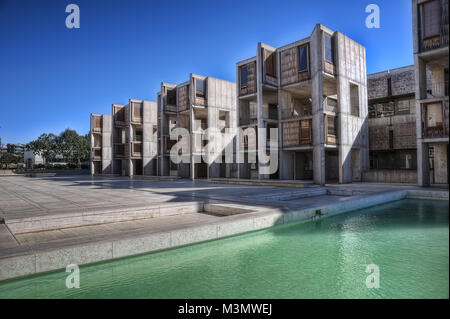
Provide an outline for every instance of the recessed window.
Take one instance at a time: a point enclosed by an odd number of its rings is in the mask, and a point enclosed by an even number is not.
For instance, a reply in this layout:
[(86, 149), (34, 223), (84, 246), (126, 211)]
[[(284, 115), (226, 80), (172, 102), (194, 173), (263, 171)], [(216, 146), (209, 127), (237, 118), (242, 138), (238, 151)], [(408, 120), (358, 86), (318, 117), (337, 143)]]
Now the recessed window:
[(266, 75), (268, 75), (273, 77), (277, 76), (275, 74), (275, 53), (267, 50), (264, 50), (265, 59), (265, 63)]
[(247, 87), (247, 66), (242, 66), (241, 69), (240, 76), (241, 84), (241, 88), (243, 88)]
[(176, 105), (176, 89), (172, 89), (167, 91), (167, 104), (170, 105)]
[(196, 96), (201, 98), (205, 98), (206, 96), (206, 80), (197, 79), (195, 80), (196, 90)]
[(299, 54), (299, 59), (298, 63), (299, 67), (298, 71), (300, 72), (307, 71), (308, 69), (308, 46), (306, 45), (302, 45), (304, 46), (300, 46), (299, 49), (298, 56)]
[(352, 84), (350, 82), (350, 111), (351, 115), (359, 117), (360, 112), (359, 111), (359, 89), (358, 85)]
[(435, 0), (433, 1), (427, 2), (423, 4), (423, 34), (424, 38), (434, 37), (440, 34), (440, 7), (439, 0)]
[(326, 61), (334, 64), (334, 54), (332, 37), (329, 34), (325, 33), (324, 34), (324, 56)]

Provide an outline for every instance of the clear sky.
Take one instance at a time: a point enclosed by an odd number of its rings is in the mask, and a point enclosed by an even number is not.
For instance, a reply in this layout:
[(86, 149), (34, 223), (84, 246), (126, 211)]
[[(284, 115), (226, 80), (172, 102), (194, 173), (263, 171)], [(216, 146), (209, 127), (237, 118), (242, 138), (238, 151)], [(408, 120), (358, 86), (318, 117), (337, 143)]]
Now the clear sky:
[[(111, 103), (126, 104), (129, 98), (155, 100), (161, 82), (181, 83), (187, 80), (190, 72), (235, 81), (235, 62), (255, 56), (257, 43), (262, 42), (278, 47), (309, 36), (318, 22), (334, 30), (340, 31), (366, 47), (368, 74), (413, 64), (411, 0), (320, 0), (316, 1), (288, 0), (260, 0), (256, 1), (234, 0), (183, 1), (117, 0), (20, 0), (0, 0), (0, 135), (3, 143), (26, 143), (45, 132), (59, 133), (68, 127), (84, 134), (89, 132), (89, 113), (111, 113)], [(381, 29), (369, 29), (365, 27), (366, 6), (373, 3), (380, 7)], [(65, 22), (67, 15), (64, 8), (72, 2), (80, 7), (80, 29), (66, 29)]]

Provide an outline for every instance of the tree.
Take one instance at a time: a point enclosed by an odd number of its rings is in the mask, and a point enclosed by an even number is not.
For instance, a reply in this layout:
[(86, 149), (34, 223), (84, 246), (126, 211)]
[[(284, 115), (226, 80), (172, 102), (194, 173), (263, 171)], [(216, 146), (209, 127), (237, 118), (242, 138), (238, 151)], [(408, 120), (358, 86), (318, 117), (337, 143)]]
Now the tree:
[(20, 157), (13, 154), (12, 153), (4, 152), (0, 157), (0, 161), (3, 168), (3, 165), (6, 165), (6, 169), (8, 169), (8, 165), (13, 164), (18, 164), (20, 160)]
[(40, 155), (43, 157), (46, 164), (54, 159), (58, 152), (58, 137), (52, 133), (48, 134), (47, 133), (43, 133), (35, 140), (27, 144), (27, 149), (32, 150), (35, 155)]
[(89, 146), (89, 135), (80, 136), (76, 131), (68, 128), (59, 135), (58, 140), (58, 145), (61, 153), (70, 163), (74, 163), (79, 167), (81, 164), (81, 162), (89, 158), (90, 151)]

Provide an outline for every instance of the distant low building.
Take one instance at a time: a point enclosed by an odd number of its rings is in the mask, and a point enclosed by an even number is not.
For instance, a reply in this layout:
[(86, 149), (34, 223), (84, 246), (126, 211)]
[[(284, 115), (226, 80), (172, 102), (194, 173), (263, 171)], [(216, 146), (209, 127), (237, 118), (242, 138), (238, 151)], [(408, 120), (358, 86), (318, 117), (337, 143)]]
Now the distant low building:
[(44, 164), (44, 160), (42, 156), (39, 154), (34, 154), (32, 150), (30, 150), (24, 152), (24, 163), (26, 166), (26, 168), (33, 168), (33, 165), (42, 164)]
[(17, 155), (18, 154), (23, 154), (25, 150), (25, 145), (23, 144), (7, 144), (7, 152), (13, 154)]

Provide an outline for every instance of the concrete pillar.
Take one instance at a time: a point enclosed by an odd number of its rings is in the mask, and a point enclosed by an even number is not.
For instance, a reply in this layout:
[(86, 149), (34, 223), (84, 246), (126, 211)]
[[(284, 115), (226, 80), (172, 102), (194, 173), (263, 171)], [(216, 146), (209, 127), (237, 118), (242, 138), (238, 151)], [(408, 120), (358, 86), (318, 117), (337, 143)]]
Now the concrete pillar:
[(419, 99), (425, 98), (427, 93), (426, 92), (427, 83), (426, 80), (426, 63), (422, 60), (415, 54), (414, 62), (415, 60), (415, 81), (416, 103), (416, 123), (417, 145), (417, 184), (420, 186), (428, 186), (430, 181), (429, 172), (428, 153), (428, 149), (427, 145), (423, 143), (422, 116), (422, 107)]
[(103, 122), (102, 129), (102, 174), (112, 174), (111, 168), (112, 156), (112, 115), (103, 115), (102, 124)]
[(322, 61), (322, 33), (319, 25), (317, 25), (314, 30), (311, 36), (311, 42), (310, 46), (311, 54), (311, 67), (312, 89), (312, 108), (313, 118), (312, 123), (313, 145), (313, 179), (315, 184), (324, 185), (325, 183), (325, 154), (324, 143), (325, 139), (324, 132), (323, 94), (323, 79), (322, 68), (323, 70)]
[(258, 180), (264, 179), (262, 172), (261, 166), (262, 166), (261, 160), (266, 151), (265, 145), (265, 141), (259, 132), (259, 128), (260, 129), (264, 128), (263, 113), (263, 92), (262, 83), (263, 79), (262, 68), (263, 62), (261, 54), (261, 43), (258, 43), (257, 49), (256, 60), (257, 88), (257, 125), (258, 129), (256, 133), (257, 135), (258, 153), (257, 151), (258, 173)]

